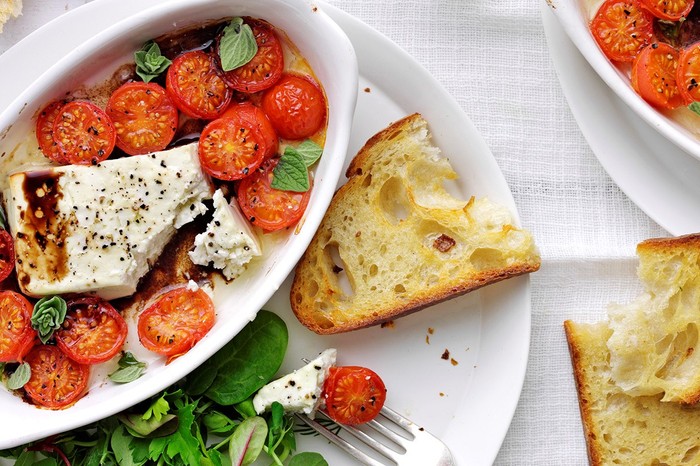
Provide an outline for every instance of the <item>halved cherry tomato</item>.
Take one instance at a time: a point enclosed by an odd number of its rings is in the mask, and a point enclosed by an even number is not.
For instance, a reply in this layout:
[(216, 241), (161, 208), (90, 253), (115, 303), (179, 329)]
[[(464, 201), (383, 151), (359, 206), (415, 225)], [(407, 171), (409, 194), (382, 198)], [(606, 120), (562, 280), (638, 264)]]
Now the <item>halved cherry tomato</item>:
[(214, 178), (225, 180), (236, 180), (244, 178), (261, 164), (267, 151), (266, 141), (255, 123), (249, 121), (237, 115), (231, 115), (226, 118), (220, 118), (211, 122), (202, 130), (199, 141), (198, 151), (201, 167)]
[(155, 83), (130, 82), (121, 86), (111, 95), (106, 108), (106, 112), (112, 120), (116, 131), (116, 145), (126, 153), (132, 155), (138, 155), (163, 150), (171, 141), (177, 129), (178, 123), (178, 110), (164, 88)]
[[(271, 25), (262, 21), (246, 19), (246, 23), (250, 25), (256, 40), (258, 51), (251, 61), (240, 67), (226, 72), (222, 72), (222, 77), (230, 87), (241, 92), (252, 93), (266, 89), (275, 83), (281, 76), (284, 66), (283, 51), (279, 40)], [(220, 67), (220, 61), (217, 50), (216, 56)]]
[(73, 164), (96, 164), (108, 158), (115, 146), (116, 133), (110, 119), (102, 109), (87, 101), (72, 101), (62, 107), (54, 122), (53, 133), (57, 146), (67, 161)]
[(681, 50), (679, 55), (677, 73), (676, 77), (679, 90), (687, 102), (700, 101), (700, 41)]
[(279, 190), (271, 187), (274, 169), (280, 158), (272, 158), (267, 160), (254, 172), (240, 182), (237, 192), (237, 199), (242, 210), (250, 222), (266, 231), (272, 231), (279, 230), (294, 224), (301, 218), (308, 204), (311, 193), (311, 189), (305, 192), (296, 192)]
[(223, 119), (235, 115), (252, 124), (257, 127), (266, 143), (267, 149), (263, 157), (266, 159), (272, 157), (277, 153), (279, 146), (279, 141), (276, 133), (272, 125), (264, 112), (258, 107), (249, 102), (242, 102), (231, 105), (222, 116)]
[(13, 239), (9, 232), (3, 229), (0, 229), (0, 282), (6, 279), (10, 274), (14, 268), (15, 262), (15, 255)]
[(594, 38), (607, 57), (611, 60), (621, 62), (631, 62), (643, 48), (651, 42), (653, 37), (653, 16), (635, 0), (607, 0), (600, 7), (590, 25), (590, 29)]
[(310, 77), (291, 74), (285, 74), (273, 87), (266, 91), (262, 99), (262, 108), (280, 137), (295, 140), (306, 138), (317, 132), (325, 122), (327, 105), (325, 97), (319, 86)]
[(171, 358), (185, 353), (195, 345), (213, 327), (215, 320), (214, 304), (206, 292), (201, 289), (192, 290), (185, 287), (179, 287), (165, 293), (140, 314), (138, 321), (138, 332), (141, 343), (148, 350), (167, 356)]
[(69, 357), (80, 364), (94, 364), (104, 362), (112, 358), (120, 351), (127, 336), (127, 324), (117, 310), (107, 302), (97, 297), (83, 297), (67, 301), (67, 311), (65, 319), (61, 327), (54, 334), (57, 346)]
[(33, 307), (29, 301), (22, 295), (12, 291), (7, 290), (0, 292), (0, 362), (10, 362), (21, 361), (34, 344), (36, 335), (35, 331), (31, 325), (31, 319)]
[(62, 108), (66, 102), (62, 100), (57, 100), (47, 105), (38, 115), (36, 125), (36, 135), (39, 146), (43, 154), (53, 161), (62, 164), (69, 163), (59, 148), (54, 138), (53, 131), (55, 119), (59, 115)]
[(80, 398), (84, 392), (89, 378), (89, 366), (78, 363), (72, 360), (57, 347), (50, 345), (38, 345), (33, 348), (25, 358), (31, 369), (31, 377), (24, 387), (27, 394), (36, 404), (52, 409), (60, 409), (68, 407)]
[(377, 416), (383, 407), (386, 397), (386, 387), (378, 374), (368, 368), (356, 366), (344, 366), (340, 367), (331, 367), (328, 377), (324, 383), (322, 395), (326, 405), (326, 411), (329, 417), (338, 423), (353, 425), (369, 422)]
[(666, 20), (673, 21), (677, 21), (688, 16), (694, 4), (694, 0), (641, 0), (642, 6), (650, 11), (655, 17)]
[(193, 118), (208, 119), (214, 119), (220, 116), (227, 108), (231, 100), (232, 92), (218, 73), (210, 55), (203, 51), (197, 50), (184, 53), (175, 58), (168, 70), (166, 77), (166, 89), (180, 111)]
[(631, 84), (640, 96), (652, 105), (657, 107), (671, 109), (687, 104), (676, 83), (679, 52), (666, 43), (656, 43), (645, 48), (634, 61), (631, 73)]

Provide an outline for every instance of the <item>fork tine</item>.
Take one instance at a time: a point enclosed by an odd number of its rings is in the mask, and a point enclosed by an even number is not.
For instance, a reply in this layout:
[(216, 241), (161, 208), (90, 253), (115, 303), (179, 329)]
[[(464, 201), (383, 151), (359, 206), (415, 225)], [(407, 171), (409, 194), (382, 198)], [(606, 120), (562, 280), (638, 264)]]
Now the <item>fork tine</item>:
[(374, 429), (397, 444), (406, 449), (409, 444), (413, 441), (404, 437), (398, 434), (375, 420), (365, 423), (365, 425)]
[(311, 419), (304, 415), (298, 414), (295, 416), (328, 440), (345, 451), (352, 456), (367, 465), (372, 466), (385, 466), (384, 464), (369, 456), (338, 436), (316, 421)]
[[(337, 424), (344, 430), (376, 451), (388, 458), (396, 462), (398, 462), (404, 452), (398, 452), (381, 443), (354, 426), (343, 424)], [(330, 419), (324, 412), (318, 412), (323, 416)]]
[(423, 430), (421, 428), (411, 421), (385, 405), (384, 405), (380, 413), (384, 417), (393, 422), (407, 431), (415, 435), (417, 431)]

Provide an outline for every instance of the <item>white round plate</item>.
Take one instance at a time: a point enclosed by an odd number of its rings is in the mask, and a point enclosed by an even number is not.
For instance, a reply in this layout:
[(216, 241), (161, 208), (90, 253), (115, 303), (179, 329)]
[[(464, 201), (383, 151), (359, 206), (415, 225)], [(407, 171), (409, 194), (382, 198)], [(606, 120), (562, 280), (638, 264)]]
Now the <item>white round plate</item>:
[(633, 111), (612, 91), (587, 62), (569, 38), (548, 6), (542, 1), (542, 17), (551, 55), (563, 90), (573, 114), (593, 151), (603, 167), (628, 197), (661, 226), (674, 235), (678, 235), (700, 231), (700, 215), (697, 207), (700, 203), (700, 162), (664, 137)]
[[(528, 357), (530, 333), (530, 293), (528, 277), (517, 277), (397, 320), (391, 326), (371, 328), (341, 335), (321, 336), (312, 333), (298, 323), (289, 307), (289, 278), (265, 307), (279, 314), (289, 326), (290, 343), (282, 371), (289, 371), (302, 365), (301, 357), (310, 357), (326, 347), (338, 347), (339, 364), (370, 366), (382, 376), (388, 388), (388, 405), (440, 437), (448, 444), (459, 464), (488, 465), (493, 463), (508, 429), (520, 395)], [(457, 188), (465, 198), (471, 195), (486, 196), (516, 211), (509, 189), (487, 146), (456, 102), (414, 59), (385, 37), (358, 20), (330, 5), (320, 4), (322, 8), (336, 20), (349, 36), (357, 52), (360, 69), (360, 89), (348, 156), (352, 156), (369, 137), (395, 120), (413, 112), (421, 112), (430, 124), (436, 142), (450, 158), (460, 177)], [(0, 69), (16, 71), (0, 74), (0, 109), (51, 63), (104, 26), (143, 9), (141, 0), (97, 0), (69, 12), (29, 36), (0, 57)], [(318, 437), (301, 436), (298, 443), (299, 450), (321, 451), (331, 465), (354, 464), (350, 457)], [(455, 363), (441, 358), (446, 349)]]

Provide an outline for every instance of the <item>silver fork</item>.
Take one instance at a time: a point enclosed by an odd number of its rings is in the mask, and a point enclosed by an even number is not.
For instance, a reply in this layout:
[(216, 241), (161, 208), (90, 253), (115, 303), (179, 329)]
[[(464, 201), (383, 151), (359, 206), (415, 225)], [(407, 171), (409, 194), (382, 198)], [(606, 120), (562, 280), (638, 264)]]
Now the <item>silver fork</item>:
[[(365, 424), (363, 430), (356, 427), (340, 424), (336, 424), (383, 457), (400, 466), (452, 466), (456, 464), (447, 446), (437, 438), (421, 427), (387, 407), (383, 407), (378, 418)], [(386, 466), (387, 463), (378, 460), (336, 434), (320, 423), (302, 414), (296, 414), (300, 420), (324, 437), (366, 465), (377, 466)], [(389, 440), (394, 444), (389, 445), (368, 434), (365, 430), (377, 433)], [(398, 429), (390, 429), (388, 421), (392, 422)], [(325, 413), (319, 411), (318, 414), (328, 419)], [(384, 423), (377, 422), (381, 417)], [(400, 430), (404, 435), (396, 433)]]

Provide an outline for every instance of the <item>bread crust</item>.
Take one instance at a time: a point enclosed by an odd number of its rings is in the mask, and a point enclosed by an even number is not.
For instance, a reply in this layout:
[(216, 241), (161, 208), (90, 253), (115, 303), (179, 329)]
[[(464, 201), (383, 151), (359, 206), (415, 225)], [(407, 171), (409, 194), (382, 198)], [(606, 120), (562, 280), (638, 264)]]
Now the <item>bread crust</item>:
[[(347, 182), (338, 189), (318, 230), (296, 268), (290, 295), (291, 308), (300, 322), (318, 334), (332, 334), (355, 330), (383, 323), (464, 294), (492, 283), (538, 270), (540, 265), (539, 256), (529, 234), (510, 224), (492, 235), (522, 235), (528, 248), (518, 260), (501, 261), (498, 267), (485, 267), (481, 270), (471, 269), (465, 272), (458, 270), (461, 263), (467, 270), (470, 258), (455, 255), (438, 263), (431, 262), (434, 251), (427, 251), (416, 229), (425, 223), (438, 230), (448, 232), (450, 241), (459, 236), (453, 230), (476, 221), (471, 212), (482, 205), (473, 199), (456, 207), (424, 207), (417, 191), (433, 193), (435, 181), (411, 174), (434, 166), (437, 178), (451, 179), (457, 176), (443, 157), (439, 157), (437, 148), (428, 145), (429, 134), (425, 120), (417, 112), (395, 122), (369, 139), (350, 163), (346, 172)], [(423, 264), (432, 282), (423, 277), (411, 280), (411, 289), (396, 293), (395, 298), (380, 298), (394, 292), (392, 287), (402, 287), (389, 280), (373, 282), (373, 292), (369, 286), (359, 288), (359, 282), (373, 273), (354, 259), (373, 256), (378, 276), (393, 267), (378, 251), (382, 248), (388, 249), (383, 256), (402, 255), (394, 266), (398, 269), (414, 267), (416, 263)], [(421, 217), (423, 223), (403, 219), (387, 221), (380, 205), (401, 198), (402, 189), (388, 195), (383, 191), (393, 184), (406, 186), (404, 202), (413, 215)], [(351, 275), (350, 281), (358, 287), (350, 297), (339, 283), (339, 268)], [(354, 262), (340, 267), (329, 258), (328, 248), (336, 248), (343, 258)], [(402, 244), (398, 253), (393, 242), (365, 239), (371, 236), (386, 236), (388, 230)], [(455, 272), (450, 276), (444, 267), (446, 263), (454, 264)], [(487, 246), (494, 249), (497, 242), (491, 241)], [(455, 250), (463, 246), (457, 240)], [(406, 236), (415, 239), (411, 242), (405, 241)], [(464, 253), (473, 252), (473, 247)]]

